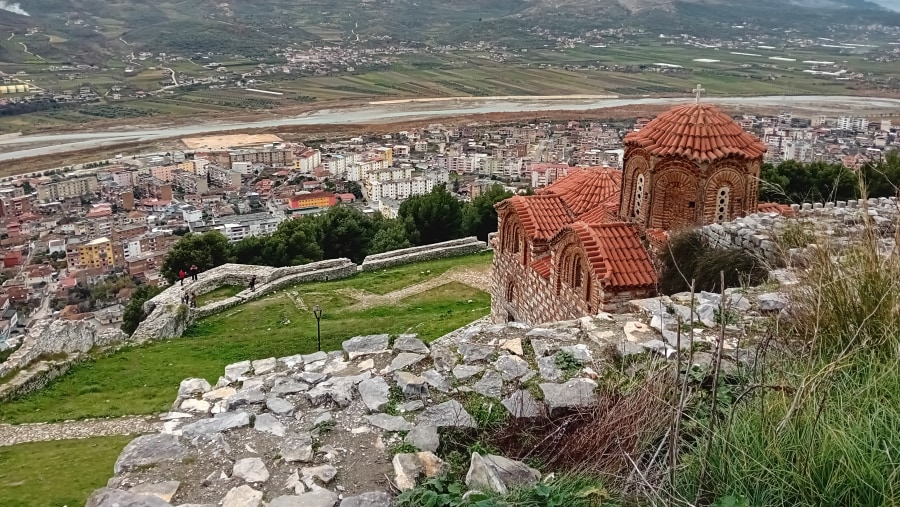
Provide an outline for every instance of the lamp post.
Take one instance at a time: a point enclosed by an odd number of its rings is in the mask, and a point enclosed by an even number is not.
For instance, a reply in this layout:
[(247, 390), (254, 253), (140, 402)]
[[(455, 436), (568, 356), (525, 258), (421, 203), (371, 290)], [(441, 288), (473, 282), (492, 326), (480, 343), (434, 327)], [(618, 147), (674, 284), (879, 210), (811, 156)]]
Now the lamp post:
[(318, 351), (321, 351), (321, 331), (320, 322), (322, 315), (322, 310), (321, 306), (317, 304), (314, 308), (313, 312), (317, 322), (317, 339)]

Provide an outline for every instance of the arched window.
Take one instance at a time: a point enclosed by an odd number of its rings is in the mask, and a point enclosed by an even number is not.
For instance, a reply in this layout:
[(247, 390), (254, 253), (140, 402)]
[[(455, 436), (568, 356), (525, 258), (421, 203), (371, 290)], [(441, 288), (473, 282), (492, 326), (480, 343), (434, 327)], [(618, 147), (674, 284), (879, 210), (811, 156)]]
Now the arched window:
[(576, 289), (581, 288), (584, 282), (584, 275), (583, 268), (580, 256), (573, 253), (571, 261), (571, 272), (570, 285)]
[(637, 177), (635, 192), (633, 215), (636, 218), (640, 218), (641, 214), (642, 203), (644, 190), (644, 177), (642, 174)]
[(729, 214), (728, 212), (729, 206), (730, 188), (726, 186), (720, 188), (717, 193), (716, 200), (716, 222), (726, 222), (729, 218)]
[(506, 296), (506, 300), (511, 303), (514, 302), (515, 298), (515, 284), (514, 282), (510, 282), (507, 287)]

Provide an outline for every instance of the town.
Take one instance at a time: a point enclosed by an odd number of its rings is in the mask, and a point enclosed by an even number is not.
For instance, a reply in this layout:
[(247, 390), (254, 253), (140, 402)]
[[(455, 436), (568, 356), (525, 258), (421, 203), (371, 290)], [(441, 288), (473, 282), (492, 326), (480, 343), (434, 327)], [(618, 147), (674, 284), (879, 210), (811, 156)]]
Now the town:
[[(18, 177), (5, 177), (0, 193), (3, 256), (2, 317), (0, 324), (0, 350), (15, 348), (29, 323), (41, 318), (92, 319), (104, 326), (117, 326), (122, 320), (123, 306), (139, 284), (166, 285), (159, 269), (171, 247), (187, 232), (219, 231), (231, 242), (273, 233), (284, 220), (320, 213), (334, 206), (352, 206), (367, 214), (395, 218), (403, 201), (443, 185), (461, 200), (473, 200), (496, 184), (518, 194), (548, 186), (575, 168), (599, 166), (621, 169), (623, 135), (641, 129), (650, 119), (616, 122), (576, 121), (490, 126), (453, 127), (436, 124), (422, 129), (328, 141), (312, 145), (284, 141), (274, 135), (229, 135), (182, 139), (182, 150), (126, 157), (117, 155), (105, 160)], [(875, 121), (860, 117), (797, 118), (786, 112), (777, 116), (737, 116), (736, 121), (748, 131), (754, 131), (768, 147), (765, 161), (775, 164), (785, 161), (833, 163), (853, 170), (882, 160), (897, 147), (897, 129), (888, 118)]]

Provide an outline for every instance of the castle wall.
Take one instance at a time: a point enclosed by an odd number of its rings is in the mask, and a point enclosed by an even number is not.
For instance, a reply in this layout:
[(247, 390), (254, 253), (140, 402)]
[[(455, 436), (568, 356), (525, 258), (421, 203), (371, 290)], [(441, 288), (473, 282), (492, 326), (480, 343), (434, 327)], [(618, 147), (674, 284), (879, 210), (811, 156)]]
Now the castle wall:
[(469, 237), (461, 239), (424, 246), (371, 255), (366, 257), (361, 266), (361, 271), (371, 271), (404, 264), (452, 257), (476, 253), (487, 249), (487, 244), (474, 237)]

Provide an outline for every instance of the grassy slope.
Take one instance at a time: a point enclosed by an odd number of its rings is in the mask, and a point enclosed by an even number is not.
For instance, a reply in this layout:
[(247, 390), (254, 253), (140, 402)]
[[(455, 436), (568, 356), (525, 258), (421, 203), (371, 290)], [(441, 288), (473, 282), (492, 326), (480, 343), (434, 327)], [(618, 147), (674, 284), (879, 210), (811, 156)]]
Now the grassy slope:
[(60, 507), (64, 505), (74, 507), (83, 505), (90, 493), (95, 489), (103, 486), (112, 473), (113, 465), (121, 450), (134, 437), (128, 436), (114, 436), (76, 440), (30, 443), (0, 448), (0, 505), (7, 507)]
[[(315, 321), (309, 311), (301, 311), (283, 291), (203, 320), (190, 329), (184, 338), (129, 348), (85, 364), (77, 366), (42, 390), (26, 397), (0, 405), (0, 420), (12, 423), (28, 423), (79, 418), (153, 413), (165, 410), (171, 404), (180, 381), (191, 376), (203, 377), (214, 383), (222, 373), (225, 365), (236, 361), (314, 352), (317, 346)], [(404, 266), (395, 269), (358, 275), (353, 278), (333, 282), (299, 285), (295, 289), (308, 307), (319, 303), (325, 311), (322, 321), (322, 350), (337, 350), (344, 339), (360, 334), (417, 332), (424, 339), (431, 340), (489, 313), (490, 295), (460, 284), (451, 283), (401, 301), (394, 305), (351, 311), (342, 310), (356, 301), (335, 292), (339, 288), (353, 288), (384, 293), (428, 279), (457, 265), (484, 266), (492, 260), (490, 255), (478, 255)]]

